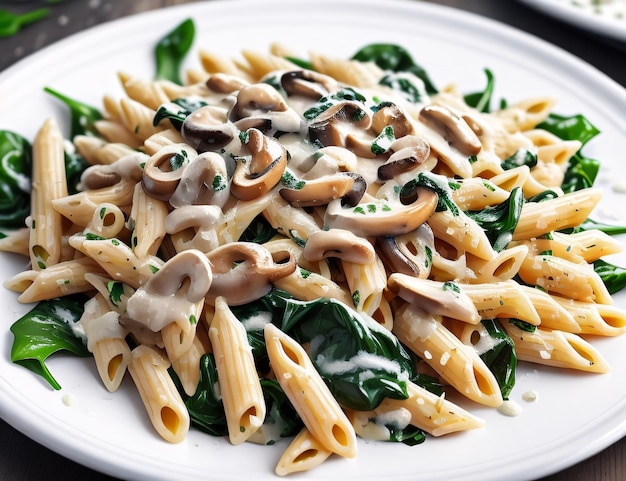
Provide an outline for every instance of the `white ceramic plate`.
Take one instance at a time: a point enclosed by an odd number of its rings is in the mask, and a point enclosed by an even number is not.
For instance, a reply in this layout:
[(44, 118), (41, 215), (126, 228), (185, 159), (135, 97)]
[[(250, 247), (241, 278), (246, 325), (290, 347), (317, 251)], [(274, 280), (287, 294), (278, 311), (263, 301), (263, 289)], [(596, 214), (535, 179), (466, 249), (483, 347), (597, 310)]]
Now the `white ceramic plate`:
[[(621, 43), (626, 42), (626, 17), (622, 18), (616, 18), (608, 14), (601, 14), (594, 10), (592, 6), (586, 6), (586, 2), (582, 2), (585, 6), (576, 6), (574, 0), (519, 0), (522, 2), (540, 11), (553, 17), (569, 23), (574, 26), (605, 39), (616, 41)], [(602, 12), (609, 12), (606, 9)]]
[[(558, 96), (560, 114), (585, 113), (604, 133), (587, 146), (587, 154), (604, 160), (600, 184), (607, 192), (595, 219), (626, 222), (625, 212), (614, 207), (625, 200), (613, 192), (607, 179), (614, 177), (626, 146), (623, 114), (626, 110), (626, 94), (615, 83), (580, 61), (532, 37), (477, 16), (417, 2), (322, 0), (307, 3), (270, 1), (204, 2), (157, 11), (98, 27), (39, 52), (0, 75), (0, 128), (9, 128), (31, 138), (43, 119), (50, 115), (64, 116), (65, 110), (41, 91), (44, 85), (99, 106), (102, 93), (119, 94), (115, 72), (121, 70), (150, 78), (153, 72), (151, 48), (157, 39), (187, 17), (194, 17), (198, 31), (197, 45), (235, 55), (242, 47), (265, 49), (271, 41), (280, 41), (304, 52), (312, 49), (348, 57), (368, 42), (393, 42), (408, 48), (439, 86), (456, 80), (464, 92), (484, 87), (484, 68), (490, 68), (496, 75), (497, 96), (513, 101), (536, 95)], [(626, 365), (623, 361), (626, 338), (594, 340), (614, 369), (607, 375), (587, 375), (533, 367), (521, 367), (512, 397), (525, 411), (517, 418), (505, 417), (494, 410), (463, 404), (487, 421), (486, 428), (429, 441), (420, 446), (360, 442), (358, 456), (355, 460), (334, 459), (297, 479), (496, 480), (533, 479), (567, 467), (613, 443), (626, 433)], [(233, 447), (225, 441), (192, 431), (185, 442), (173, 446), (161, 440), (151, 428), (132, 384), (111, 395), (101, 386), (91, 360), (57, 355), (48, 364), (63, 388), (59, 393), (25, 369), (10, 363), (11, 322), (26, 311), (11, 292), (0, 290), (0, 303), (4, 309), (0, 363), (0, 415), (19, 430), (44, 445), (80, 463), (124, 479), (163, 480), (274, 479), (273, 468), (285, 444), (264, 447), (255, 445)], [(0, 255), (0, 271), (5, 278), (26, 267), (22, 258)], [(521, 395), (530, 389), (540, 397), (534, 404), (522, 401)], [(626, 266), (624, 256), (614, 260)], [(616, 301), (626, 306), (624, 296)]]

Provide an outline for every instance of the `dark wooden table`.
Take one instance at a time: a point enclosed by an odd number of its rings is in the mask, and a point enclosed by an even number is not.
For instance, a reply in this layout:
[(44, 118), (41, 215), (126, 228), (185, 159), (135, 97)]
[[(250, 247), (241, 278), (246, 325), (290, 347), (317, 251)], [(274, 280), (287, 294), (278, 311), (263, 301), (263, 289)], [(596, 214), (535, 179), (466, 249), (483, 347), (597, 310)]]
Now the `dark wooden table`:
[[(520, 3), (510, 0), (426, 0), (432, 3), (437, 3), (473, 12), (497, 20), (533, 34), (577, 55), (626, 87), (626, 45), (614, 46), (587, 35), (569, 26), (552, 19), (544, 17)], [(48, 4), (53, 13), (46, 19), (23, 29), (18, 35), (0, 39), (0, 71), (36, 50), (60, 39), (100, 23), (140, 12), (178, 4), (191, 3), (195, 0), (146, 0), (136, 1), (114, 0), (69, 0), (56, 4)], [(95, 481), (115, 481), (111, 477), (98, 473), (64, 458), (32, 441), (0, 419), (0, 481), (63, 481), (79, 479)], [(626, 440), (622, 440), (600, 453), (564, 471), (542, 479), (541, 481), (622, 481), (626, 479)], [(9, 2), (0, 2), (0, 7), (17, 12), (27, 10), (44, 1), (15, 1)]]

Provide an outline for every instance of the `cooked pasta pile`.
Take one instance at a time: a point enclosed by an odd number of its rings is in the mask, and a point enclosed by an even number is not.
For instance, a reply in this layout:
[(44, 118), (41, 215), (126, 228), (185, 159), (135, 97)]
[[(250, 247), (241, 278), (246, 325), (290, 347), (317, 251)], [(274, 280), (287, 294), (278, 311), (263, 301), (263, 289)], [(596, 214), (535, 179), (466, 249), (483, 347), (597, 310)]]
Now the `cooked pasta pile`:
[[(483, 321), (497, 319), (522, 361), (601, 374), (610, 367), (584, 335), (616, 336), (625, 332), (626, 320), (591, 264), (601, 257), (620, 251), (623, 246), (599, 230), (565, 233), (585, 221), (601, 197), (593, 187), (565, 194), (560, 188), (568, 161), (582, 146), (578, 141), (565, 141), (538, 127), (556, 105), (553, 98), (531, 98), (487, 114), (469, 106), (454, 85), (428, 96), (418, 78), (408, 73), (391, 77), (374, 64), (311, 53), (312, 71), (298, 66), (276, 45), (268, 54), (245, 51), (237, 60), (201, 51), (201, 69), (189, 72), (186, 85), (142, 79), (121, 71), (124, 98), (104, 97), (105, 119), (95, 123), (99, 136), (79, 136), (72, 140), (77, 152), (88, 161), (78, 193), (69, 195), (65, 186), (64, 139), (55, 119), (46, 120), (34, 140), (32, 211), (28, 226), (0, 241), (1, 248), (30, 257), (30, 268), (5, 282), (25, 304), (84, 292), (90, 295), (77, 328), (85, 338), (106, 389), (115, 392), (128, 370), (158, 434), (171, 443), (182, 442), (190, 428), (190, 415), (168, 369), (175, 371), (187, 396), (195, 392), (200, 376), (200, 357), (213, 353), (231, 443), (269, 442), (263, 426), (267, 411), (260, 378), (276, 378), (304, 425), (290, 443), (275, 469), (281, 475), (313, 468), (332, 454), (355, 457), (358, 438), (390, 439), (383, 418), (400, 427), (412, 425), (434, 436), (481, 427), (485, 423), (467, 410), (411, 381), (401, 369), (395, 374), (406, 387), (406, 396), (386, 397), (372, 409), (360, 410), (339, 403), (325, 379), (325, 371), (360, 369), (367, 378), (368, 369), (397, 370), (397, 362), (362, 351), (336, 365), (311, 355), (316, 339), (300, 344), (276, 322), (260, 317), (271, 370), (259, 373), (244, 325), (234, 313), (235, 307), (256, 301), (276, 289), (299, 301), (331, 299), (367, 328), (413, 351), (421, 369), (473, 402), (498, 408), (506, 397), (481, 355), (495, 344)], [(505, 205), (514, 198), (523, 200), (515, 229), (490, 236), (470, 213)], [(240, 240), (245, 230), (262, 218), (276, 233), (261, 243)], [(532, 200), (547, 191), (554, 193), (547, 201)], [(124, 287), (114, 300), (111, 283)], [(527, 154), (537, 157), (531, 167), (522, 160)], [(402, 85), (414, 87), (411, 101)], [(518, 163), (504, 169), (505, 158)]]

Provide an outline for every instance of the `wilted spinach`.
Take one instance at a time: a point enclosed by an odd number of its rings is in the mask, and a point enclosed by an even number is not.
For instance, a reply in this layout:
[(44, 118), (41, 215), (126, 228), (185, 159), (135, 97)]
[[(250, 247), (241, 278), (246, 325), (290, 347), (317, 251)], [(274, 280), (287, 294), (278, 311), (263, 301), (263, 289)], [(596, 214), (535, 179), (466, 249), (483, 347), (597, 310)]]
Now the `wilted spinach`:
[(77, 337), (72, 330), (71, 325), (80, 319), (84, 308), (85, 296), (79, 294), (40, 302), (29, 312), (16, 321), (10, 329), (14, 336), (14, 340), (11, 351), (11, 361), (21, 365), (44, 378), (54, 389), (58, 390), (62, 388), (49, 371), (45, 364), (45, 360), (54, 353), (65, 350), (80, 356), (86, 357), (91, 355), (82, 339)]
[(32, 164), (32, 146), (25, 138), (13, 132), (2, 130), (0, 134), (0, 157), (3, 161), (0, 167), (0, 228), (15, 228), (24, 227), (26, 218), (30, 212), (30, 199)]
[(195, 25), (192, 19), (186, 19), (157, 42), (154, 51), (154, 55), (156, 63), (156, 69), (155, 78), (161, 80), (169, 80), (178, 84), (182, 84), (181, 73), (181, 68), (184, 61), (192, 46), (195, 35)]

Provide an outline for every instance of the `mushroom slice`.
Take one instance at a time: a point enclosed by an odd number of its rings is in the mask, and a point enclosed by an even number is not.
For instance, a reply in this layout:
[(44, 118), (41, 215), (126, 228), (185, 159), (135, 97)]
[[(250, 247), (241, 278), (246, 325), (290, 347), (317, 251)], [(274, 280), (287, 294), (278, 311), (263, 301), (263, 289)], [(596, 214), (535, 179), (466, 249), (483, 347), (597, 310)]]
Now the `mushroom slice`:
[(459, 285), (453, 282), (443, 282), (417, 278), (409, 275), (398, 273), (394, 273), (389, 276), (387, 285), (390, 291), (410, 303), (416, 305), (422, 309), (434, 315), (438, 315), (462, 321), (471, 324), (478, 324), (481, 320), (481, 316), (471, 299), (462, 289)]
[[(344, 197), (352, 192), (359, 177), (363, 177), (347, 172), (339, 172), (334, 174), (330, 174), (316, 179), (309, 180), (293, 178), (293, 183), (290, 176), (287, 180), (287, 187), (283, 188), (279, 191), (280, 195), (287, 201), (294, 206), (299, 207), (308, 207), (312, 206), (325, 205), (335, 199)], [(285, 176), (282, 181), (285, 183)]]
[(176, 208), (189, 205), (216, 205), (222, 208), (230, 196), (230, 191), (226, 161), (221, 155), (213, 152), (206, 152), (199, 155), (186, 167), (174, 192), (169, 199), (169, 203)]
[(296, 70), (286, 72), (282, 74), (280, 79), (281, 85), (289, 96), (303, 96), (317, 101), (322, 97), (338, 89), (338, 83), (333, 77), (309, 70)]
[(386, 103), (374, 113), (372, 120), (372, 128), (377, 132), (382, 132), (386, 126), (392, 126), (395, 138), (401, 138), (405, 136), (414, 134), (414, 129), (413, 125), (397, 104), (390, 103)]
[(433, 232), (426, 222), (416, 229), (416, 230), (400, 236), (393, 236), (378, 237), (376, 240), (376, 247), (379, 255), (388, 269), (393, 272), (397, 272), (420, 278), (428, 278), (431, 270), (432, 262), (432, 253), (435, 252), (435, 242)]
[(213, 92), (225, 94), (231, 94), (236, 92), (249, 85), (249, 83), (239, 76), (219, 72), (211, 75), (206, 82), (206, 86)]
[(365, 239), (356, 235), (350, 231), (342, 229), (334, 229), (317, 231), (309, 236), (302, 253), (305, 260), (311, 262), (315, 262), (330, 257), (335, 257), (350, 262), (361, 264), (369, 264), (375, 261), (376, 254), (371, 243)]
[(216, 151), (221, 149), (231, 142), (238, 134), (238, 130), (233, 123), (228, 121), (228, 112), (226, 109), (210, 105), (201, 107), (196, 110), (187, 116), (183, 122), (181, 128), (181, 135), (188, 144), (199, 152), (212, 151)]
[[(220, 207), (213, 205), (188, 205), (172, 210), (165, 218), (165, 229), (167, 233), (173, 236), (172, 240), (178, 251), (190, 249), (190, 248), (197, 249), (203, 252), (208, 252), (219, 246), (218, 235), (216, 229), (223, 221), (224, 216)], [(192, 233), (189, 236), (182, 233), (190, 229)]]
[(245, 133), (243, 145), (247, 147), (251, 154), (251, 160), (239, 158), (231, 182), (231, 193), (240, 200), (252, 200), (264, 195), (277, 185), (286, 169), (287, 161), (287, 151), (277, 140), (266, 136), (258, 129), (250, 129)]
[(392, 236), (404, 234), (416, 229), (425, 222), (435, 211), (438, 201), (438, 196), (434, 191), (420, 187), (416, 189), (417, 195), (415, 201), (407, 205), (398, 202), (376, 199), (371, 202), (363, 203), (347, 208), (342, 206), (341, 200), (335, 200), (328, 204), (324, 221), (326, 228), (341, 228), (349, 230), (362, 237)]
[(137, 182), (142, 179), (143, 171), (142, 165), (146, 162), (148, 158), (147, 154), (139, 153), (134, 153), (122, 157), (110, 164), (98, 164), (87, 167), (81, 175), (81, 184), (85, 189), (92, 190), (113, 186), (123, 179)]
[(205, 297), (211, 285), (213, 276), (211, 266), (207, 258), (201, 251), (190, 249), (177, 254), (166, 262), (144, 285), (138, 288), (127, 301), (126, 313), (129, 318), (147, 327), (154, 332), (158, 331), (175, 322), (185, 334), (195, 328), (195, 324), (199, 320)]
[(302, 119), (286, 102), (283, 96), (273, 87), (266, 83), (257, 83), (242, 88), (237, 95), (236, 101), (229, 112), (229, 119), (242, 131), (252, 127), (257, 128), (269, 134), (275, 132), (300, 132), (302, 123)]
[(258, 299), (270, 291), (273, 282), (294, 272), (296, 268), (296, 259), (290, 255), (288, 259), (280, 263), (276, 263), (271, 253), (264, 246), (251, 242), (233, 242), (219, 247), (209, 252), (207, 256), (212, 265), (213, 279), (210, 289), (207, 294), (207, 300), (213, 302), (218, 296), (223, 296), (229, 305), (241, 305)]
[(444, 106), (438, 105), (427, 105), (421, 109), (418, 118), (445, 138), (451, 146), (463, 154), (469, 156), (476, 155), (481, 151), (482, 145), (476, 134), (468, 124), (465, 119)]
[(189, 162), (197, 156), (197, 152), (186, 144), (171, 144), (165, 146), (152, 155), (145, 164), (142, 179), (142, 185), (144, 189), (148, 194), (157, 199), (167, 201), (170, 197), (177, 187), (186, 166)]
[(415, 168), (424, 162), (430, 156), (430, 146), (428, 142), (421, 138), (413, 136), (405, 136), (399, 141), (394, 142), (391, 147), (394, 152), (385, 163), (378, 168), (378, 178), (382, 180), (388, 180), (398, 175)]

